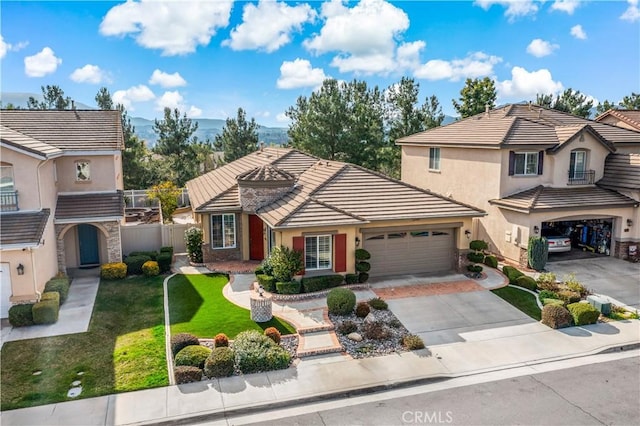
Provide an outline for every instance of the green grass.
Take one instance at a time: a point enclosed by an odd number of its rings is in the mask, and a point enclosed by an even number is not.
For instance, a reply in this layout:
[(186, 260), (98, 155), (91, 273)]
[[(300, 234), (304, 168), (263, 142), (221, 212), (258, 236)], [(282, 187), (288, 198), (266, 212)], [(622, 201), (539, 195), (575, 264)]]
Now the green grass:
[(536, 296), (511, 286), (507, 286), (498, 289), (492, 290), (493, 293), (536, 320), (541, 320), (541, 311), (536, 302)]
[(171, 320), (171, 334), (190, 333), (202, 338), (212, 338), (219, 333), (225, 333), (231, 340), (240, 332), (251, 329), (261, 331), (268, 327), (275, 327), (283, 334), (290, 334), (295, 333), (295, 329), (289, 324), (275, 317), (267, 323), (257, 323), (251, 320), (249, 310), (235, 305), (224, 297), (222, 290), (228, 281), (228, 276), (219, 274), (201, 275), (176, 275), (168, 282), (170, 322)]
[[(5, 410), (54, 403), (68, 400), (66, 394), (73, 380), (81, 380), (83, 389), (80, 399), (121, 392), (168, 385), (165, 351), (162, 276), (152, 278), (140, 277), (116, 281), (101, 281), (88, 332), (76, 334), (4, 343), (2, 350), (1, 380), (2, 384), (1, 409)], [(35, 377), (32, 373), (37, 370), (42, 371), (41, 375)], [(81, 377), (76, 374), (81, 371), (85, 373)]]

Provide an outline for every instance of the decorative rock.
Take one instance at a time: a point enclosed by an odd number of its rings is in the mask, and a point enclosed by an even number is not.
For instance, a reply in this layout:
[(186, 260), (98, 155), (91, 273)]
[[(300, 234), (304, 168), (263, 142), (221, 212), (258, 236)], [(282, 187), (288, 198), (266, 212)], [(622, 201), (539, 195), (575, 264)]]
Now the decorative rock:
[(356, 342), (360, 342), (364, 339), (363, 338), (360, 334), (356, 332), (353, 332), (347, 335), (348, 340), (349, 339)]
[(38, 376), (42, 374), (42, 371), (41, 370), (37, 370), (32, 373), (33, 376)]
[(77, 387), (81, 385), (81, 381), (79, 380), (74, 381), (72, 383), (72, 387)]
[(81, 371), (76, 374), (79, 376), (81, 376), (85, 374), (83, 373), (85, 372)]
[(80, 386), (76, 387), (74, 387), (70, 388), (67, 394), (67, 397), (72, 398), (78, 397), (81, 393), (82, 391), (82, 387)]
[(364, 322), (367, 323), (371, 323), (376, 321), (376, 319), (374, 315), (370, 312), (364, 319)]

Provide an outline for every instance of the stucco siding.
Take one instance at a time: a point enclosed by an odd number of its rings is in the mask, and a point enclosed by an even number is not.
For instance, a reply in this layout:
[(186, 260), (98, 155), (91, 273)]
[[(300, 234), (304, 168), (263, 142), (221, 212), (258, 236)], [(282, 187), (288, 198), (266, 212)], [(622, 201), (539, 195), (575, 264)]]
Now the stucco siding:
[[(64, 157), (57, 159), (58, 192), (80, 192), (103, 191), (109, 191), (123, 188), (119, 184), (121, 177), (117, 179), (117, 175), (121, 172), (121, 168), (116, 168), (120, 163), (114, 159), (114, 155), (103, 155), (101, 156), (92, 155), (88, 156), (74, 156)], [(76, 182), (75, 161), (89, 161), (90, 165), (90, 181)]]

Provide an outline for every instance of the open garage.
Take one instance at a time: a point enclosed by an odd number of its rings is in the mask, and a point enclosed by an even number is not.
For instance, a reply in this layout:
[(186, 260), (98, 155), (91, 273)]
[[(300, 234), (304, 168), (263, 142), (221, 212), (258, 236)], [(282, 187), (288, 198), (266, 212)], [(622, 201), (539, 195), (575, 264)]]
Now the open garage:
[[(602, 218), (600, 219), (566, 220), (558, 221), (542, 222), (542, 235), (561, 235), (570, 239), (571, 245), (571, 249), (566, 252), (554, 252), (550, 246), (549, 260), (563, 260), (571, 258), (580, 257), (584, 254), (590, 254), (585, 257), (593, 257), (593, 255), (610, 256), (612, 249), (612, 231), (614, 228), (614, 218)], [(551, 240), (552, 236), (547, 238)]]

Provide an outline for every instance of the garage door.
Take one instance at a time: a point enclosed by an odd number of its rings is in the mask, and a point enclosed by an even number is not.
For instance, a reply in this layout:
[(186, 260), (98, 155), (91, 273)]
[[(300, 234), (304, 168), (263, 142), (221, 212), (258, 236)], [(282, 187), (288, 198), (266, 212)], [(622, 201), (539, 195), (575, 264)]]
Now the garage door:
[(371, 276), (378, 276), (441, 272), (453, 269), (454, 229), (430, 229), (426, 230), (419, 230), (371, 233), (364, 231), (364, 248), (371, 253)]

